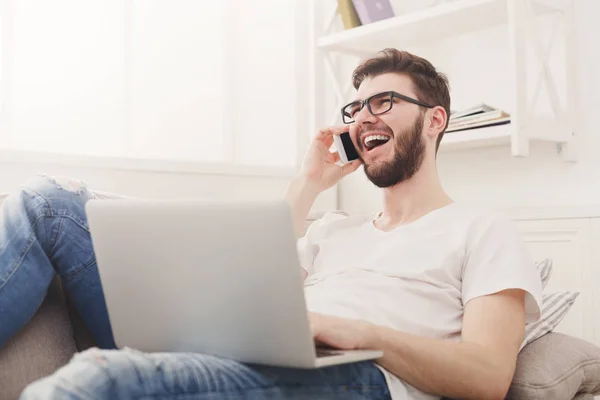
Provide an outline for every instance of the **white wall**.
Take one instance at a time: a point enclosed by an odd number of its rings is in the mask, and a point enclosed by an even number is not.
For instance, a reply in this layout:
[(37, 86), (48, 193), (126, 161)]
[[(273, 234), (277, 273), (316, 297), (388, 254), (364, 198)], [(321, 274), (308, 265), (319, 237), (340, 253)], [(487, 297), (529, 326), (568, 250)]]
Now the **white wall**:
[(94, 155), (189, 160), (204, 162), (224, 161), (251, 165), (296, 166), (295, 2), (271, 0), (226, 0), (217, 2), (189, 0), (107, 0), (100, 2), (81, 2), (74, 0), (5, 0), (0, 3), (0, 82), (1, 112), (0, 148)]
[[(491, 148), (465, 151), (458, 153), (441, 153), (438, 157), (438, 169), (444, 187), (455, 200), (495, 207), (600, 204), (600, 137), (597, 124), (597, 111), (600, 107), (600, 48), (595, 45), (595, 40), (600, 34), (597, 18), (600, 13), (600, 2), (592, 0), (575, 0), (576, 58), (575, 64), (576, 82), (576, 100), (578, 105), (576, 133), (579, 139), (579, 161), (573, 164), (564, 162), (556, 153), (555, 147), (547, 143), (532, 143), (529, 158), (516, 158), (511, 156), (509, 147)], [(429, 59), (450, 77), (453, 108), (463, 108), (484, 100), (510, 111), (511, 107), (507, 70), (507, 39), (505, 27), (499, 27), (490, 30), (450, 40), (429, 46), (410, 50)], [(340, 185), (340, 207), (353, 212), (359, 212), (380, 210), (380, 192), (365, 179), (360, 170)], [(554, 70), (560, 72), (561, 51), (559, 42), (553, 51), (551, 60)], [(532, 65), (529, 85), (533, 86), (539, 73)], [(549, 28), (553, 23), (547, 18), (541, 21), (542, 28)], [(542, 103), (539, 110), (546, 110), (548, 105)], [(549, 37), (546, 29), (544, 39)], [(564, 80), (558, 79), (560, 85)]]
[[(183, 197), (257, 199), (281, 197), (294, 172), (305, 141), (298, 138), (308, 132), (296, 110), (307, 103), (298, 97), (306, 96), (298, 88), (298, 68), (306, 67), (297, 53), (297, 26), (296, 1), (262, 0), (228, 0), (223, 22), (216, 2), (189, 0), (110, 0), (84, 4), (76, 0), (2, 0), (0, 4), (0, 89), (0, 193), (12, 191), (35, 173), (72, 176), (85, 180), (95, 189), (144, 197), (179, 198)], [(191, 168), (196, 172), (180, 171), (163, 172), (149, 160), (154, 159), (190, 162), (218, 161), (232, 164), (227, 173), (216, 168)], [(79, 154), (81, 158), (31, 155), (1, 148)], [(139, 163), (126, 162), (130, 169), (93, 156), (118, 157), (122, 161), (134, 156), (142, 158)], [(334, 208), (335, 198), (332, 192), (321, 197), (315, 208)], [(206, 35), (206, 24), (211, 24), (213, 35)], [(144, 170), (143, 165), (151, 165), (154, 171)]]

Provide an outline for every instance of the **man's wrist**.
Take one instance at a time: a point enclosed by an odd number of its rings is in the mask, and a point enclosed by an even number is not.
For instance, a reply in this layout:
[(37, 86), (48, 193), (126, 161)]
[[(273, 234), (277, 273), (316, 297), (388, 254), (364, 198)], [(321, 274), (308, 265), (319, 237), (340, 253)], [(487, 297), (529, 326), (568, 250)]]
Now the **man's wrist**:
[(382, 337), (384, 332), (383, 331), (388, 328), (370, 323), (366, 323), (365, 328), (364, 338), (364, 342), (361, 347), (366, 350), (381, 350), (384, 345)]
[(288, 188), (287, 195), (288, 201), (295, 202), (299, 201), (312, 203), (318, 196), (321, 192), (321, 190), (316, 182), (303, 175), (298, 175), (292, 179)]

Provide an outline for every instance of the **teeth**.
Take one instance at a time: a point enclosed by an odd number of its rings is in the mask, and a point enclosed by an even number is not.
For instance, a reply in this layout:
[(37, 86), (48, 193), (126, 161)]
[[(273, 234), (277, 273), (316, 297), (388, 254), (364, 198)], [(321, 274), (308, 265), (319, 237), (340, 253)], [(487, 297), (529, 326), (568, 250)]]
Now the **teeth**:
[(376, 140), (383, 140), (388, 141), (390, 138), (386, 136), (380, 135), (370, 135), (366, 137), (365, 136), (364, 142), (365, 144), (369, 144), (371, 141)]

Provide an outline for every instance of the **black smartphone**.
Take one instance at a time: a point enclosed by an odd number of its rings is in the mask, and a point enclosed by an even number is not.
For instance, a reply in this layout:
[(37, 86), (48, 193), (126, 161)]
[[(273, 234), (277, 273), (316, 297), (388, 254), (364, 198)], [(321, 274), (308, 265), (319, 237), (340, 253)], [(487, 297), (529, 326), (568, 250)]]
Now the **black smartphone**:
[(339, 135), (334, 135), (334, 141), (337, 150), (340, 156), (341, 161), (345, 164), (359, 158), (355, 147), (351, 139), (349, 132), (344, 132)]

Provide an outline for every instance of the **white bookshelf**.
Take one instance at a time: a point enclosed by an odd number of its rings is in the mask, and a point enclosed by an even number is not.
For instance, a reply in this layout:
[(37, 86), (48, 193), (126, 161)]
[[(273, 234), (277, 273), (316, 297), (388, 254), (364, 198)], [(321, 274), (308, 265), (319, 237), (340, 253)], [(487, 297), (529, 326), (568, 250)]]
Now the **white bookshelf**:
[[(310, 79), (314, 113), (312, 120), (315, 129), (324, 125), (340, 123), (335, 114), (330, 118), (322, 110), (327, 108), (322, 91), (326, 80), (334, 81), (335, 95), (340, 107), (350, 93), (350, 88), (346, 75), (337, 77), (333, 55), (338, 55), (365, 58), (390, 45), (389, 37), (395, 38), (393, 46), (410, 47), (505, 24), (510, 52), (507, 58), (508, 71), (512, 77), (514, 108), (510, 110), (511, 124), (460, 132), (446, 133), (439, 151), (461, 151), (494, 146), (507, 146), (513, 156), (529, 156), (529, 146), (532, 141), (553, 141), (566, 161), (576, 161), (574, 123), (573, 39), (572, 10), (572, 1), (542, 0), (453, 0), (408, 14), (346, 30), (332, 32), (333, 21), (337, 18), (337, 0), (311, 0), (312, 68)], [(536, 17), (553, 13), (562, 20), (565, 49), (565, 65), (567, 88), (566, 107), (561, 106), (555, 89), (556, 85), (545, 57), (545, 50), (532, 31)], [(529, 111), (532, 107), (528, 102), (528, 79), (543, 79), (548, 88), (548, 95), (554, 111), (554, 118), (541, 118)], [(546, 71), (541, 77), (527, 77), (526, 52), (528, 45), (533, 47)], [(323, 26), (317, 22), (323, 20), (317, 13), (324, 8), (322, 2), (329, 2), (331, 6), (330, 20)]]
[[(316, 44), (320, 49), (330, 51), (371, 54), (381, 49), (381, 45), (390, 37), (398, 37), (407, 38), (402, 41), (404, 46), (411, 46), (429, 42), (508, 23), (508, 9), (506, 0), (461, 0), (435, 6), (406, 15), (402, 15), (375, 23), (364, 25), (353, 29), (327, 35), (319, 38)], [(536, 15), (544, 14), (555, 11), (555, 8), (544, 4), (534, 3), (533, 5)]]

